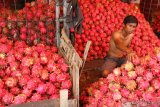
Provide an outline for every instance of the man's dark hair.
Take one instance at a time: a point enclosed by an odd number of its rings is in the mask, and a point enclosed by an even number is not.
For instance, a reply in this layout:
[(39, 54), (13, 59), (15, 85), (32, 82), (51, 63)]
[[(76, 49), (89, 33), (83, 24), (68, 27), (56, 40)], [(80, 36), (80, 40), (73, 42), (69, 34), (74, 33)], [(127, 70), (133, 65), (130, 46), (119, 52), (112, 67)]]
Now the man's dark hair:
[(126, 26), (127, 23), (136, 23), (138, 27), (138, 21), (136, 17), (132, 15), (127, 15), (129, 16), (126, 16), (123, 22)]

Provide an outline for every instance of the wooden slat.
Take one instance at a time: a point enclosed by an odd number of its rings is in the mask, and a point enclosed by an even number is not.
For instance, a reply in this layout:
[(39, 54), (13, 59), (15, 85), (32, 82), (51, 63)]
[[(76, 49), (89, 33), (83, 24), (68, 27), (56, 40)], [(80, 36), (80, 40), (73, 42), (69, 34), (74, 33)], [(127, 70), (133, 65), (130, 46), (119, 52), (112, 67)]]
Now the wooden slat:
[[(15, 105), (7, 106), (10, 107), (60, 107), (60, 100), (58, 99), (52, 100), (54, 99), (48, 99), (50, 100), (46, 100), (35, 102), (31, 102), (23, 104)], [(68, 101), (68, 107), (76, 107), (77, 103), (76, 99), (72, 99)]]
[[(81, 65), (82, 67), (83, 61), (78, 54), (70, 42), (66, 42), (69, 40), (68, 39), (65, 35), (62, 39), (61, 37), (61, 42), (59, 50), (59, 52), (65, 59), (67, 63), (71, 66), (72, 66), (72, 64), (76, 63), (80, 69)], [(63, 39), (64, 38), (66, 39)]]
[(77, 66), (75, 66), (75, 70), (76, 72), (75, 76), (76, 80), (76, 93), (75, 93), (77, 100), (78, 105), (77, 106), (79, 107), (79, 67)]
[(88, 41), (85, 48), (83, 59), (86, 60), (87, 58), (88, 53), (90, 46), (92, 42), (90, 41)]
[(66, 89), (62, 90), (60, 90), (60, 107), (68, 107), (68, 90)]
[(88, 41), (85, 48), (83, 59), (83, 63), (81, 67), (81, 71), (79, 72), (80, 76), (79, 78), (80, 78), (85, 64), (89, 50), (90, 46), (92, 42), (90, 41)]

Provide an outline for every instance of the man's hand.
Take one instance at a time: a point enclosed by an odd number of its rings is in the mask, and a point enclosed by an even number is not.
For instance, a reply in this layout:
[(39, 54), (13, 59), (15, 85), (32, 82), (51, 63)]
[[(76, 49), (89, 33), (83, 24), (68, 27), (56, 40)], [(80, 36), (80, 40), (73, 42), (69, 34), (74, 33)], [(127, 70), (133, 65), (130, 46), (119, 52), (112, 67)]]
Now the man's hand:
[(127, 49), (126, 52), (128, 54), (132, 53), (132, 50), (131, 49)]
[(137, 58), (137, 56), (135, 52), (132, 52), (128, 54), (127, 59), (132, 62), (133, 60)]

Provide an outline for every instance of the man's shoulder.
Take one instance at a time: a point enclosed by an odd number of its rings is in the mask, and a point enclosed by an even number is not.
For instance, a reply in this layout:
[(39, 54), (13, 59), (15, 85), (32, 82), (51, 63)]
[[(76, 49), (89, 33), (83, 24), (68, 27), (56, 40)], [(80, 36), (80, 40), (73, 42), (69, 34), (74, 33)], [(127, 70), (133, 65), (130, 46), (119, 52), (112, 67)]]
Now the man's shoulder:
[(114, 31), (112, 34), (113, 37), (121, 37), (122, 34), (120, 30), (116, 30), (118, 31)]

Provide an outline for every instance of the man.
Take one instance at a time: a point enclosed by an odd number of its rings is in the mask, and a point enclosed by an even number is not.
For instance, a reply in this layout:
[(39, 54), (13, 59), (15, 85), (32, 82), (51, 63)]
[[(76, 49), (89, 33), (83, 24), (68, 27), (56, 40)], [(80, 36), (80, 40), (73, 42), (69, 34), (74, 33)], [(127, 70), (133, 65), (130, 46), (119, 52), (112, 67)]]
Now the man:
[(67, 4), (65, 5), (67, 10), (66, 11), (66, 17), (65, 15), (66, 19), (65, 24), (64, 26), (67, 34), (73, 45), (74, 47), (75, 43), (75, 33), (77, 33), (81, 34), (82, 32), (82, 23), (84, 19), (82, 12), (79, 5), (78, 0), (66, 0)]
[(70, 28), (74, 28), (75, 32), (81, 34), (82, 32), (82, 23), (84, 19), (82, 12), (79, 5), (78, 0), (67, 0), (67, 3), (69, 3), (67, 8), (66, 17), (66, 22), (69, 27)]
[(98, 70), (101, 70), (104, 77), (106, 77), (109, 73), (113, 71), (114, 68), (119, 67), (127, 61), (128, 58), (129, 61), (133, 61), (131, 60), (136, 57), (135, 53), (129, 48), (130, 43), (133, 37), (133, 33), (138, 25), (138, 21), (136, 17), (131, 15), (130, 15), (126, 17), (125, 18), (123, 22), (124, 26), (122, 30), (119, 30), (112, 33), (112, 36), (110, 42), (110, 48), (108, 53), (106, 57), (105, 56), (105, 61), (101, 68)]

